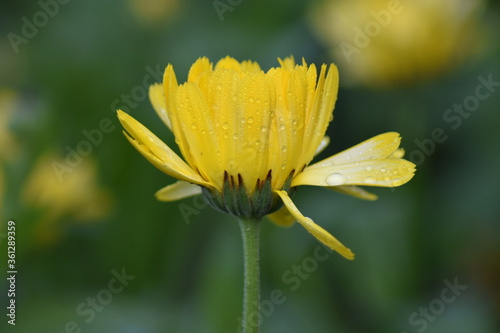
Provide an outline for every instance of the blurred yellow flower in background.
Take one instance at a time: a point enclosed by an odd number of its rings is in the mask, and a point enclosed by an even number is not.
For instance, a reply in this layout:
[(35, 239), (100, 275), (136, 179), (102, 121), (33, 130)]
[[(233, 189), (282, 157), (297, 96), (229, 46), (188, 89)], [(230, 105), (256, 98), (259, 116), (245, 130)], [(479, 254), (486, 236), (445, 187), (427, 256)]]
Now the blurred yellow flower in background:
[(180, 0), (128, 0), (129, 7), (131, 12), (138, 21), (143, 24), (148, 25), (152, 25), (159, 24), (163, 22), (167, 21), (177, 13), (181, 4)]
[(108, 191), (98, 186), (98, 171), (97, 164), (91, 157), (87, 157), (62, 179), (57, 176), (52, 166), (53, 162), (64, 163), (64, 158), (51, 153), (41, 156), (32, 169), (24, 185), (22, 195), (23, 202), (28, 206), (35, 209), (39, 218), (34, 227), (35, 241), (42, 244), (49, 244), (57, 240), (68, 226), (63, 220), (68, 219), (88, 223), (104, 217), (110, 213), (112, 206), (112, 197)]
[(415, 164), (401, 158), (404, 152), (398, 148), (401, 140), (398, 133), (385, 133), (317, 163), (309, 165), (314, 156), (326, 146), (329, 140), (325, 135), (329, 122), (333, 119), (333, 109), (337, 98), (338, 72), (335, 65), (322, 65), (318, 75), (316, 65), (308, 65), (304, 60), (300, 66), (291, 57), (280, 61), (281, 66), (264, 72), (257, 63), (249, 61), (239, 62), (227, 56), (214, 66), (207, 58), (200, 58), (191, 67), (186, 83), (179, 85), (171, 64), (166, 67), (163, 84), (151, 85), (150, 96), (153, 106), (166, 125), (173, 131), (184, 160), (144, 126), (122, 111), (118, 110), (118, 116), (125, 129), (124, 133), (134, 147), (156, 167), (179, 181), (158, 191), (156, 195), (159, 200), (170, 201), (200, 194), (216, 209), (237, 216), (260, 218), (269, 214), (273, 221), (281, 225), (288, 225), (296, 220), (319, 240), (348, 259), (354, 259), (353, 253), (325, 230), (301, 214), (290, 198), (295, 187), (302, 185), (322, 186), (370, 200), (376, 197), (353, 185), (393, 187), (402, 185), (413, 177)]
[(402, 83), (409, 84), (438, 75), (458, 64), (471, 55), (479, 52), (481, 45), (481, 34), (478, 23), (479, 14), (485, 2), (481, 0), (422, 0), (418, 1), (402, 0), (326, 0), (313, 7), (310, 16), (313, 29), (330, 49), (334, 59), (346, 76), (346, 80), (376, 87), (397, 85)]

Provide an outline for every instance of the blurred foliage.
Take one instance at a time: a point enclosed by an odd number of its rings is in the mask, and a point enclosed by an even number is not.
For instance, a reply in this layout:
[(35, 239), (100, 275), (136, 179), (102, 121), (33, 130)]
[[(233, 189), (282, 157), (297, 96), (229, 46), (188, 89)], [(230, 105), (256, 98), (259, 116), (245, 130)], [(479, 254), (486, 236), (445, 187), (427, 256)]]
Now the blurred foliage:
[[(42, 1), (1, 2), (0, 7), (0, 153), (0, 284), (1, 332), (62, 332), (72, 320), (85, 332), (238, 332), (242, 292), (241, 240), (235, 219), (212, 210), (193, 197), (176, 203), (157, 203), (152, 194), (173, 181), (142, 158), (124, 138), (114, 113), (117, 107), (127, 107), (130, 113), (176, 150), (174, 139), (155, 114), (144, 92), (147, 86), (158, 79), (167, 63), (173, 63), (182, 82), (192, 61), (203, 55), (214, 61), (225, 56), (258, 61), (264, 69), (277, 64), (276, 57), (304, 57), (309, 63), (342, 62), (311, 28), (311, 11), (316, 1), (217, 1), (232, 8), (219, 15), (213, 1), (136, 0)], [(416, 178), (399, 190), (377, 189), (378, 202), (365, 202), (321, 189), (304, 188), (294, 197), (302, 212), (330, 231), (358, 255), (353, 263), (332, 254), (322, 261), (315, 259), (319, 243), (299, 226), (285, 229), (264, 222), (262, 233), (262, 299), (269, 300), (274, 290), (281, 290), (286, 301), (265, 310), (263, 332), (415, 332), (424, 325), (409, 321), (412, 314), (440, 299), (447, 282), (457, 280), (468, 287), (427, 325), (425, 332), (499, 332), (500, 302), (500, 155), (495, 153), (500, 139), (500, 87), (465, 116), (452, 110), (475, 93), (481, 77), (500, 82), (499, 1), (487, 1), (478, 21), (484, 48), (463, 62), (426, 79), (391, 88), (342, 86), (329, 133), (333, 144), (319, 157), (325, 157), (384, 131), (400, 131), (407, 156), (419, 164)], [(17, 326), (8, 325), (4, 311), (7, 304), (5, 229), (10, 218), (17, 223)], [(124, 269), (135, 278), (109, 299), (92, 320), (77, 309), (93, 297), (102, 300), (115, 271)], [(65, 193), (45, 202), (25, 200), (39, 161), (48, 158), (53, 174), (41, 177), (38, 197), (56, 192)], [(65, 178), (84, 172), (90, 163), (94, 171), (72, 190)], [(55, 181), (54, 160), (70, 165), (61, 182)], [(70, 151), (86, 150), (85, 141), (90, 142), (90, 152), (77, 161)], [(51, 211), (62, 212), (50, 214), (50, 228), (41, 230), (38, 224)], [(447, 138), (435, 143), (432, 132), (440, 127)], [(341, 84), (350, 80), (347, 70), (340, 72)], [(42, 236), (52, 235), (50, 241), (40, 242)], [(26, 21), (40, 25), (29, 30)], [(12, 32), (21, 38), (12, 42)]]

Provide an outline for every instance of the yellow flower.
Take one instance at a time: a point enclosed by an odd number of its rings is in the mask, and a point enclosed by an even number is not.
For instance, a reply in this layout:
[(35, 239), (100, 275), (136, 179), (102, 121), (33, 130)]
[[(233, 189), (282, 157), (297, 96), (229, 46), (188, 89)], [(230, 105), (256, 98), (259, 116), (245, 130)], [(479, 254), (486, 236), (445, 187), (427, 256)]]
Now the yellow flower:
[(478, 13), (484, 6), (484, 0), (448, 0), (440, 1), (430, 0), (408, 1), (372, 0), (325, 0), (313, 7), (311, 22), (319, 36), (331, 50), (342, 71), (353, 81), (377, 87), (411, 83), (441, 74), (479, 50), (481, 37), (478, 27)]
[(152, 25), (156, 24), (163, 23), (174, 17), (174, 16), (178, 11), (181, 4), (180, 0), (128, 0), (129, 7), (132, 13), (139, 22), (148, 25)]
[(200, 58), (191, 67), (186, 84), (178, 84), (172, 65), (168, 65), (165, 71), (163, 85), (157, 84), (150, 87), (150, 99), (159, 116), (173, 132), (184, 160), (144, 126), (122, 111), (118, 110), (118, 116), (125, 129), (124, 133), (134, 147), (157, 168), (180, 181), (158, 191), (155, 196), (164, 202), (200, 194), (216, 209), (238, 216), (261, 217), (267, 215), (278, 224), (289, 225), (296, 220), (319, 240), (348, 259), (354, 259), (354, 254), (320, 226), (301, 214), (290, 198), (290, 194), (300, 185), (311, 185), (327, 187), (362, 198), (372, 200), (377, 197), (353, 185), (362, 185), (392, 187), (404, 184), (414, 176), (414, 164), (401, 158), (400, 139), (398, 133), (388, 133), (377, 136), (345, 151), (309, 166), (314, 156), (329, 143), (325, 134), (328, 124), (333, 118), (333, 111), (338, 89), (338, 72), (335, 65), (322, 65), (318, 75), (315, 65), (297, 65), (292, 57), (280, 61), (280, 66), (264, 73), (256, 62), (245, 61), (241, 63), (227, 56), (214, 66), (207, 58)]
[(59, 179), (54, 171), (53, 163), (64, 163), (64, 159), (52, 152), (41, 156), (34, 166), (23, 187), (22, 196), (23, 200), (26, 205), (39, 211), (40, 217), (35, 226), (37, 241), (43, 244), (50, 244), (60, 238), (63, 230), (66, 226), (61, 223), (67, 218), (87, 223), (93, 220), (101, 219), (108, 215), (112, 208), (113, 202), (110, 192), (97, 184), (98, 172), (97, 162), (89, 157), (82, 160), (81, 164), (72, 170), (63, 180)]

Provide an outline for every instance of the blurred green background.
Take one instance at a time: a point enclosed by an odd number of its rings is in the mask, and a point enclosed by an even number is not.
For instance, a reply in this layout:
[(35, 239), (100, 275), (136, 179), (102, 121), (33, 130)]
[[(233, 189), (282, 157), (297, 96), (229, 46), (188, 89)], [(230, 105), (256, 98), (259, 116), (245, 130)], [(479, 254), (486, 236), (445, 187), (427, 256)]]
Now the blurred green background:
[[(176, 150), (173, 136), (154, 113), (144, 89), (158, 79), (168, 62), (174, 65), (179, 81), (185, 80), (190, 65), (200, 56), (208, 56), (213, 62), (226, 55), (258, 61), (264, 70), (277, 65), (277, 57), (295, 56), (317, 64), (343, 61), (329, 51), (333, 46), (317, 35), (311, 11), (316, 2), (275, 0), (271, 1), (94, 0), (1, 2), (0, 7), (0, 266), (0, 332), (238, 332), (242, 293), (242, 254), (239, 228), (233, 217), (211, 210), (198, 197), (168, 204), (155, 201), (154, 192), (175, 181), (148, 164), (123, 137), (114, 109), (124, 108)], [(419, 165), (414, 180), (399, 189), (374, 189), (380, 200), (366, 202), (318, 188), (302, 187), (293, 198), (298, 207), (354, 251), (358, 258), (352, 262), (326, 252), (301, 226), (283, 229), (265, 221), (262, 232), (262, 272), (263, 332), (425, 332), (500, 333), (500, 153), (500, 87), (493, 85), (490, 95), (465, 115), (447, 112), (457, 103), (472, 102), (482, 78), (500, 82), (500, 1), (488, 1), (476, 12), (468, 31), (475, 31), (474, 47), (459, 39), (460, 47), (473, 51), (459, 62), (417, 80), (395, 81), (383, 88), (361, 82), (350, 84), (349, 71), (340, 67), (341, 86), (334, 119), (327, 131), (333, 142), (320, 157), (328, 156), (384, 131), (400, 131), (408, 157)], [(16, 326), (7, 324), (7, 221), (16, 222)], [(442, 12), (438, 16), (454, 25), (453, 14)], [(281, 295), (279, 302), (269, 303), (275, 289)], [(427, 24), (426, 15), (417, 21), (416, 30)], [(442, 129), (439, 139), (431, 139), (436, 128)], [(406, 55), (399, 57), (411, 67), (412, 59)]]

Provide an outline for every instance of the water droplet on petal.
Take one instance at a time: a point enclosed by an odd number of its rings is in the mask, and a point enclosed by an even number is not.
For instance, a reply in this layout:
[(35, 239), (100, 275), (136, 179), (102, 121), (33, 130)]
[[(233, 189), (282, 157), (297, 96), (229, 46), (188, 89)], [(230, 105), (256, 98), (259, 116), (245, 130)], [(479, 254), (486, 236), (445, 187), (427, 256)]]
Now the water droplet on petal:
[(192, 123), (191, 126), (191, 127), (194, 131), (197, 127), (195, 123)]
[(228, 123), (226, 122), (225, 121), (222, 125), (222, 128), (225, 130), (227, 130), (229, 127)]
[(250, 124), (254, 122), (254, 118), (253, 117), (249, 117), (247, 120), (248, 123)]
[(373, 167), (371, 166), (367, 166), (366, 169), (366, 171), (372, 171), (373, 169)]
[(392, 185), (396, 187), (397, 186), (399, 186), (403, 184), (403, 181), (401, 179), (397, 178), (398, 179), (394, 179)]
[(385, 168), (383, 168), (379, 170), (381, 171), (379, 172), (385, 173), (387, 170)]
[(328, 185), (335, 186), (341, 185), (345, 183), (346, 178), (342, 174), (336, 173), (332, 173), (334, 174), (330, 174), (326, 179), (326, 182)]
[(235, 140), (239, 139), (238, 138), (238, 135), (237, 134), (233, 134), (232, 138)]
[(287, 150), (287, 146), (282, 146), (282, 152), (286, 152)]
[(253, 103), (255, 101), (254, 98), (250, 97), (249, 100), (250, 103)]
[(266, 132), (267, 131), (267, 127), (266, 126), (262, 126), (261, 129), (262, 132)]
[(283, 124), (279, 126), (279, 129), (282, 131), (286, 129), (286, 126)]
[(364, 182), (367, 184), (372, 184), (376, 182), (376, 179), (372, 177), (368, 177), (364, 179)]

